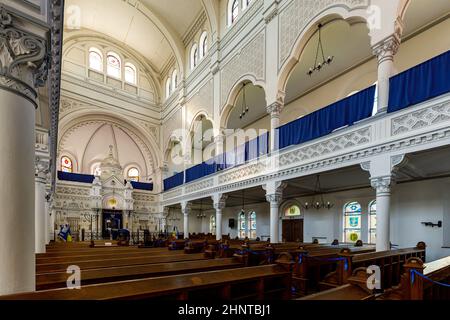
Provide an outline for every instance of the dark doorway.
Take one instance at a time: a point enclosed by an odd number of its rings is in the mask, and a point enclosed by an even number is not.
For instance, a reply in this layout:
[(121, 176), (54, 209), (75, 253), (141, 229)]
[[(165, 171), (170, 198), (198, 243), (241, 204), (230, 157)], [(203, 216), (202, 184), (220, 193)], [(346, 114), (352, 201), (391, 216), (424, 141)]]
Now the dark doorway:
[(294, 219), (290, 220), (283, 220), (282, 229), (282, 235), (283, 241), (290, 242), (303, 242), (304, 238), (304, 220), (302, 219)]
[(102, 235), (104, 239), (109, 239), (116, 240), (119, 234), (119, 229), (120, 231), (123, 227), (123, 218), (122, 211), (104, 210), (102, 214)]

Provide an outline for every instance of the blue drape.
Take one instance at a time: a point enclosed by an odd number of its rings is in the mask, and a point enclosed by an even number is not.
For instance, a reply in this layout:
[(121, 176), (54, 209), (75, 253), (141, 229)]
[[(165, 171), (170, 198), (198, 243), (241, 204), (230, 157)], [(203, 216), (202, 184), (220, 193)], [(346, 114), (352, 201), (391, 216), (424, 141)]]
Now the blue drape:
[(66, 181), (84, 183), (92, 184), (95, 178), (93, 175), (78, 174), (72, 173), (68, 173), (60, 171), (58, 171), (58, 179), (62, 181)]
[(131, 181), (131, 183), (134, 189), (139, 190), (153, 191), (154, 185), (151, 183), (147, 183), (137, 182)]
[(395, 76), (390, 79), (390, 88), (388, 112), (391, 113), (428, 100), (446, 93), (450, 91), (450, 51), (447, 52), (406, 71)]
[(183, 185), (184, 181), (184, 172), (182, 172), (175, 175), (164, 180), (164, 190), (167, 191), (176, 187)]
[(287, 124), (277, 129), (278, 141), (277, 149), (282, 149), (289, 146), (303, 143), (330, 134), (335, 130), (346, 126), (350, 126), (359, 121), (371, 117), (373, 110), (375, 95), (375, 86), (372, 86), (351, 96), (319, 110), (308, 115), (302, 118)]
[(186, 183), (188, 183), (196, 180), (209, 175), (213, 174), (217, 172), (217, 164), (213, 161), (208, 161), (208, 163), (203, 163), (195, 166), (186, 170)]
[(245, 144), (245, 161), (247, 162), (258, 158), (263, 155), (267, 154), (269, 151), (269, 133), (266, 133), (250, 141)]

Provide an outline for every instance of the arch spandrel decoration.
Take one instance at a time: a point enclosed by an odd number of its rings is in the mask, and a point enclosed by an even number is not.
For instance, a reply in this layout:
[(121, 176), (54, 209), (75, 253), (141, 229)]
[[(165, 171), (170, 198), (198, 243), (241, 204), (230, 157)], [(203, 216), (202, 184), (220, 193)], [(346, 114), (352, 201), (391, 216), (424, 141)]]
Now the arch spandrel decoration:
[(331, 15), (333, 11), (338, 12), (344, 10), (346, 12), (358, 9), (366, 9), (371, 2), (368, 0), (306, 0), (293, 0), (291, 4), (284, 8), (279, 15), (279, 46), (278, 50), (279, 62), (279, 70), (286, 63), (294, 48), (297, 41), (308, 25), (317, 20), (322, 12), (329, 10)]
[(266, 37), (264, 31), (257, 35), (240, 50), (224, 67), (221, 71), (221, 105), (221, 114), (226, 104), (227, 100), (229, 100), (230, 92), (235, 85), (241, 81), (243, 75), (251, 75), (255, 81), (261, 82), (265, 82), (265, 41)]

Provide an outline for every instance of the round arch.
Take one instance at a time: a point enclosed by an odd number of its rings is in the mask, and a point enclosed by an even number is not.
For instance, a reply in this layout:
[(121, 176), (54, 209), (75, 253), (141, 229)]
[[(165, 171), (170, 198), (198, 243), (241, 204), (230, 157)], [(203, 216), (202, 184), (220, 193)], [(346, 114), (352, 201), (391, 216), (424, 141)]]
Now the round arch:
[(132, 139), (136, 142), (144, 157), (147, 171), (149, 176), (153, 176), (158, 168), (160, 167), (162, 162), (160, 150), (153, 137), (146, 133), (145, 129), (134, 123), (130, 123), (124, 116), (114, 113), (102, 110), (98, 110), (94, 113), (90, 110), (85, 110), (76, 111), (63, 118), (60, 123), (60, 131), (58, 139), (58, 154), (62, 149), (63, 151), (66, 140), (72, 131), (87, 123), (107, 123), (125, 129)]
[[(367, 10), (365, 9), (350, 10), (344, 5), (337, 5), (328, 8), (323, 11), (312, 20), (310, 21), (299, 35), (296, 40), (287, 59), (284, 62), (279, 71), (278, 82), (277, 88), (278, 92), (285, 92), (287, 84), (291, 75), (300, 59), (307, 45), (316, 32), (319, 22), (324, 24), (337, 19), (342, 19), (351, 24), (358, 22), (367, 22)], [(367, 37), (371, 37), (369, 33)]]
[(229, 93), (225, 104), (222, 109), (220, 113), (219, 130), (226, 129), (228, 120), (230, 115), (232, 111), (235, 106), (236, 101), (242, 88), (242, 84), (249, 83), (255, 86), (257, 86), (263, 89), (265, 95), (266, 103), (267, 105), (266, 90), (266, 86), (265, 82), (257, 80), (255, 76), (251, 74), (248, 74), (243, 76), (234, 84)]

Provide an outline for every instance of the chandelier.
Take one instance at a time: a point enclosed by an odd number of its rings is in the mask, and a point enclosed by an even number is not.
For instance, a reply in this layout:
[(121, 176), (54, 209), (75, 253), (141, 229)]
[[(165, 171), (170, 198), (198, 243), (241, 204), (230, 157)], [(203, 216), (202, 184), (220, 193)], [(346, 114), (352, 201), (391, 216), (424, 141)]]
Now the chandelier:
[[(321, 69), (327, 65), (329, 65), (333, 62), (334, 58), (334, 56), (328, 56), (328, 58), (325, 58), (324, 50), (323, 48), (321, 32), (323, 25), (319, 23), (318, 28), (319, 36), (317, 48), (316, 53), (316, 57), (314, 67), (311, 67), (307, 73), (310, 77), (316, 71), (320, 71)], [(322, 58), (322, 62), (318, 62), (319, 58), (319, 51), (321, 52)]]
[(243, 97), (241, 107), (242, 109), (240, 115), (240, 119), (243, 119), (249, 111), (249, 106), (247, 104), (246, 96), (246, 92), (245, 87), (246, 89), (247, 84), (243, 84), (243, 86), (241, 90), (243, 93)]
[(206, 218), (206, 214), (204, 213), (203, 212), (203, 198), (201, 201), (200, 208), (200, 212), (201, 213), (197, 214), (197, 218), (199, 219), (203, 219)]
[[(334, 203), (333, 205), (330, 201), (325, 202), (321, 188), (320, 180), (320, 176), (318, 174), (316, 180), (315, 193), (312, 202), (305, 202), (302, 206), (303, 209), (306, 210), (313, 208), (317, 210), (323, 209), (327, 209), (329, 210), (334, 207)], [(316, 198), (316, 197), (319, 193), (321, 197)]]

